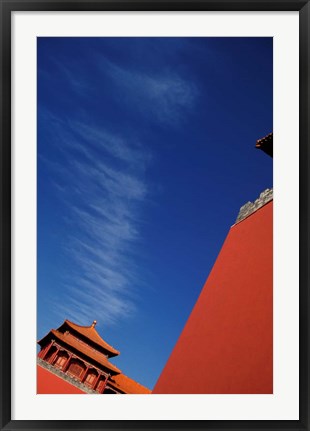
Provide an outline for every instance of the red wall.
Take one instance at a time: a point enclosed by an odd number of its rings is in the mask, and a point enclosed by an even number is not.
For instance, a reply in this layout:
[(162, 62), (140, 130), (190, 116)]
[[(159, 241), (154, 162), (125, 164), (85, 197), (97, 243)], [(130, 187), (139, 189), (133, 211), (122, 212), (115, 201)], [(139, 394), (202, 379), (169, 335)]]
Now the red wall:
[(37, 368), (37, 394), (86, 394), (76, 387), (52, 373), (38, 365)]
[(220, 253), (180, 337), (152, 393), (228, 393), (273, 393), (273, 258), (272, 201), (245, 219), (231, 228)]

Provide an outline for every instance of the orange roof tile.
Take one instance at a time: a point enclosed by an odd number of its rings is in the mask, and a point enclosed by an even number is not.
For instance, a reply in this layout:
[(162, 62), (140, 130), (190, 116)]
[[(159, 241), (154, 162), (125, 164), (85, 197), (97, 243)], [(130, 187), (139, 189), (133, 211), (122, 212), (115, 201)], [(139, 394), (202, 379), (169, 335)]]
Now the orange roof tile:
[(72, 334), (68, 333), (63, 333), (57, 330), (52, 329), (50, 333), (52, 334), (60, 340), (79, 351), (98, 363), (112, 371), (118, 373), (122, 373), (119, 369), (109, 362), (105, 355), (87, 345), (75, 338)]
[(93, 342), (94, 343), (101, 347), (110, 353), (110, 356), (116, 356), (120, 354), (120, 352), (110, 345), (103, 340), (96, 330), (94, 326), (94, 324), (89, 326), (81, 326), (74, 323), (66, 319), (64, 323), (65, 323), (70, 327)]
[(123, 374), (119, 374), (112, 377), (112, 382), (114, 381), (118, 387), (124, 391), (125, 392), (131, 394), (150, 394), (151, 392), (152, 391), (127, 376)]

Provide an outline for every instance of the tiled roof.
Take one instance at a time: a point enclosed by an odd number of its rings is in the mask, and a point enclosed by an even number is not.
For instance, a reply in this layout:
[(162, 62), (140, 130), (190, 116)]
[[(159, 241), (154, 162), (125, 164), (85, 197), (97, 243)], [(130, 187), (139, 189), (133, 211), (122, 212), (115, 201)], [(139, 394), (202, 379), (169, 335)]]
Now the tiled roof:
[(149, 389), (123, 374), (119, 374), (112, 377), (112, 382), (115, 382), (117, 387), (118, 387), (125, 392), (129, 394), (150, 394), (151, 392)]
[(94, 326), (95, 325), (85, 326), (81, 326), (74, 323), (68, 320), (65, 320), (65, 322), (69, 327), (73, 329), (77, 332), (90, 340), (107, 351), (109, 352), (109, 356), (116, 356), (120, 354), (120, 352), (110, 345), (103, 340), (96, 330)]
[(71, 347), (86, 355), (86, 356), (100, 364), (104, 367), (116, 373), (122, 373), (119, 369), (109, 362), (105, 355), (87, 345), (75, 338), (72, 334), (68, 333), (61, 333), (60, 331), (52, 329), (50, 333), (51, 334)]
[(271, 133), (256, 141), (256, 148), (257, 148), (263, 151), (270, 156), (273, 157), (273, 133)]

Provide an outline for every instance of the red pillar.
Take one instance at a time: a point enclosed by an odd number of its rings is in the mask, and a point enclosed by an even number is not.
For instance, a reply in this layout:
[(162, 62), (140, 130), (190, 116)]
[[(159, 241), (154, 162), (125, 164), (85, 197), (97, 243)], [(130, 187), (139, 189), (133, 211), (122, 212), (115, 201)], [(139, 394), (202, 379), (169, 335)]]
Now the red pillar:
[(108, 379), (110, 375), (107, 375), (102, 388), (101, 390), (101, 394), (103, 394), (105, 390), (107, 383)]
[(54, 343), (54, 341), (52, 341), (39, 352), (38, 356), (42, 359), (44, 360), (44, 359), (52, 346)]
[(49, 363), (52, 365), (53, 365), (53, 363), (60, 349), (60, 347), (57, 347), (57, 349), (50, 359)]
[(91, 366), (87, 366), (85, 371), (81, 378), (81, 382), (83, 383), (86, 377), (88, 371), (90, 367)]
[(100, 372), (99, 374), (98, 372), (98, 376), (96, 380), (95, 381), (94, 385), (93, 386), (94, 391), (98, 383), (101, 376)]
[(69, 354), (69, 356), (62, 370), (64, 372), (66, 372), (69, 366), (71, 358), (72, 358), (72, 354)]

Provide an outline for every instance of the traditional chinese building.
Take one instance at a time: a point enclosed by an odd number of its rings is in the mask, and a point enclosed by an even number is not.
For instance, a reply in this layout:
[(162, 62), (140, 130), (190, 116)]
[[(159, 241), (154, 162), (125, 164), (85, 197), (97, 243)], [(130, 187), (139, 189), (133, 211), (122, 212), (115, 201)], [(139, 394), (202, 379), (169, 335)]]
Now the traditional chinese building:
[[(234, 224), (230, 229), (225, 241), (198, 299), (172, 352), (154, 388), (153, 394), (273, 394), (273, 189), (267, 189), (253, 202), (249, 202), (242, 207)], [(256, 142), (256, 147), (272, 157), (272, 133)]]
[(105, 394), (147, 394), (151, 391), (125, 375), (114, 365), (110, 362), (110, 358), (117, 356), (120, 352), (103, 340), (95, 328), (96, 320), (89, 326), (81, 326), (67, 320), (57, 329), (53, 329), (37, 343), (42, 347), (38, 354), (37, 381), (37, 390), (38, 394), (47, 393), (82, 393)]

